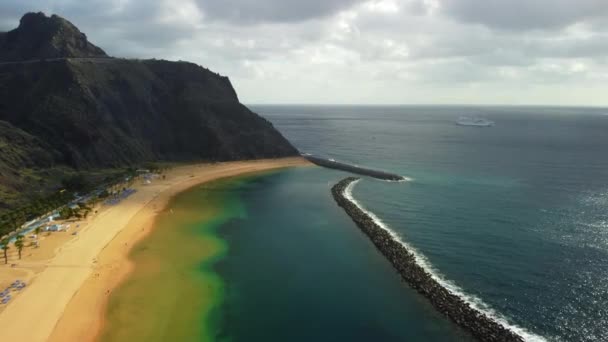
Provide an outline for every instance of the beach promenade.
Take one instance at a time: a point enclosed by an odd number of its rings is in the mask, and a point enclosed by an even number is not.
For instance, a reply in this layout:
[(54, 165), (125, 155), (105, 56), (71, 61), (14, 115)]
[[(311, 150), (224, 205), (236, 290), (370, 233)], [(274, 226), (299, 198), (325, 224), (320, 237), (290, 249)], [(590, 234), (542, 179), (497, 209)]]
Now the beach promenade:
[(140, 184), (135, 185), (136, 192), (118, 205), (104, 208), (77, 237), (66, 243), (30, 282), (29, 286), (0, 313), (0, 341), (87, 341), (95, 338), (103, 322), (103, 312), (108, 295), (112, 290), (129, 272), (128, 252), (132, 245), (148, 233), (156, 213), (160, 212), (174, 195), (198, 184), (217, 179), (249, 173), (308, 164), (303, 158), (285, 158), (281, 159), (182, 166), (167, 171), (165, 179), (158, 179), (148, 185)]

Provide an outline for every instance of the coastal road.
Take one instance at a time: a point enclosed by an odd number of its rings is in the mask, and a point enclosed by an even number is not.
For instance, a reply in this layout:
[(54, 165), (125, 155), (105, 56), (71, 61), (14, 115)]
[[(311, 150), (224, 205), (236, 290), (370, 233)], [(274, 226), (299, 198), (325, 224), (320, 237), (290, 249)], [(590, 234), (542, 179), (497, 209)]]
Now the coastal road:
[(0, 66), (13, 65), (23, 65), (41, 63), (63, 61), (85, 61), (98, 62), (121, 61), (135, 61), (139, 59), (131, 59), (108, 57), (76, 57), (74, 58), (58, 58), (40, 59), (36, 59), (20, 61), (16, 61), (0, 62)]

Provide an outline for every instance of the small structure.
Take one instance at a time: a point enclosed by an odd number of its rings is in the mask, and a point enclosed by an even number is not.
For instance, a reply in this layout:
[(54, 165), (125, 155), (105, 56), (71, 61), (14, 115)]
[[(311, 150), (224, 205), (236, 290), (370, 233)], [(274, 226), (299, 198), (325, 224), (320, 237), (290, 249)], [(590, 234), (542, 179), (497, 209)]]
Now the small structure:
[(61, 231), (65, 228), (62, 227), (64, 226), (59, 224), (55, 224), (50, 226), (49, 226), (44, 229), (47, 231), (55, 232), (59, 231)]
[(49, 222), (55, 221), (53, 220), (61, 217), (61, 214), (58, 212), (54, 212), (46, 218), (48, 219), (48, 223)]

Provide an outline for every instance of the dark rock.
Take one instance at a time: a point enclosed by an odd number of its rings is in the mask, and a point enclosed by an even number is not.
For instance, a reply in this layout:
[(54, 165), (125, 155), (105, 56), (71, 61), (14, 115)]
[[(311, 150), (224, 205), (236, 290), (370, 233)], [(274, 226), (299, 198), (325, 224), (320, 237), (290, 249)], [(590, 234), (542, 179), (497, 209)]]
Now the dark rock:
[(135, 61), (116, 59), (97, 61), (79, 59), (17, 65), (0, 65), (0, 76), (4, 81), (0, 83), (0, 118), (46, 142), (61, 154), (60, 162), (75, 168), (114, 167), (158, 160), (175, 161), (213, 160), (217, 161), (281, 157), (297, 155), (295, 148), (266, 120), (253, 113), (240, 103), (229, 80), (197, 65), (183, 62), (150, 61)]
[(309, 154), (306, 154), (302, 156), (314, 164), (327, 168), (340, 170), (353, 173), (372, 177), (384, 180), (396, 181), (400, 181), (404, 180), (404, 177), (399, 175), (379, 170), (371, 169), (349, 164), (344, 163), (329, 159), (317, 157)]
[(108, 57), (102, 49), (88, 42), (86, 35), (82, 33), (71, 23), (65, 19), (55, 15), (48, 17), (43, 13), (26, 13), (20, 21), (19, 27), (9, 32), (3, 34), (0, 38), (0, 61), (17, 61), (39, 59), (49, 59), (69, 57)]

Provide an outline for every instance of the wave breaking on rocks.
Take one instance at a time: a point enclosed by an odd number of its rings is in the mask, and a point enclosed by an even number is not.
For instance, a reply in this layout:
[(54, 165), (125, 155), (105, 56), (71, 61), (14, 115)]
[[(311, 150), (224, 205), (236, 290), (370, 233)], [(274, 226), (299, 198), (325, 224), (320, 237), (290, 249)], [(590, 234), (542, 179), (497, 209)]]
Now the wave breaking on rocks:
[(375, 246), (387, 259), (401, 276), (403, 280), (429, 300), (436, 309), (456, 324), (468, 331), (475, 337), (482, 341), (545, 341), (543, 337), (532, 334), (520, 327), (509, 324), (506, 320), (501, 318), (479, 301), (471, 300), (456, 286), (443, 279), (435, 273), (429, 263), (416, 250), (400, 239), (398, 235), (387, 227), (372, 213), (360, 206), (352, 196), (352, 188), (359, 179), (355, 177), (348, 177), (335, 184), (331, 190), (334, 199), (346, 212), (357, 225), (370, 239)]

